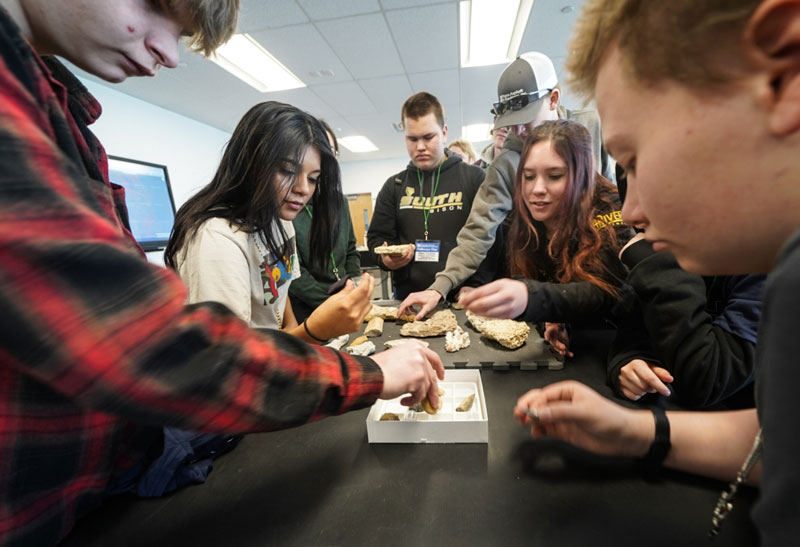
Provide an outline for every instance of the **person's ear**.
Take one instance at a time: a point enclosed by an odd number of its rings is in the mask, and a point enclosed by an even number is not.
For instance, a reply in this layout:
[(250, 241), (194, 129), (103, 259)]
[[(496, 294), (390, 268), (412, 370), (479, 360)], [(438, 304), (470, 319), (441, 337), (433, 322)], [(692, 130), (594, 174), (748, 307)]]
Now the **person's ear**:
[(755, 10), (748, 23), (745, 33), (745, 45), (755, 53), (756, 62), (761, 61), (770, 78), (770, 99), (771, 107), (769, 125), (771, 131), (778, 136), (786, 136), (800, 130), (800, 0), (766, 0)]
[(556, 110), (558, 106), (560, 98), (560, 93), (559, 89), (554, 89), (550, 92), (549, 105), (549, 110)]
[(448, 127), (446, 123), (443, 128), (443, 137), (445, 144), (447, 141), (447, 137)]

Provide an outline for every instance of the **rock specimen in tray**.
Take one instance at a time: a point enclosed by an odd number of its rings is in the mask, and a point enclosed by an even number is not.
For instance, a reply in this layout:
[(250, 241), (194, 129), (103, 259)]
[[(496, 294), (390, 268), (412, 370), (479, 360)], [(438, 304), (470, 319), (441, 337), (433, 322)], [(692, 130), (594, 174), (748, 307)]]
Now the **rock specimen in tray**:
[[(440, 407), (433, 407), (426, 396), (421, 402), (422, 407), (426, 413), (431, 414), (436, 414)], [(439, 387), (438, 391), (439, 397), (443, 396), (445, 392), (443, 388)], [(441, 406), (441, 400), (440, 403)]]
[(384, 321), (381, 317), (373, 317), (368, 323), (363, 334), (368, 337), (374, 337), (381, 336), (383, 331)]
[(400, 335), (404, 336), (425, 337), (441, 336), (449, 331), (453, 330), (458, 326), (456, 318), (452, 311), (448, 310), (441, 310), (436, 312), (428, 319), (424, 321), (418, 321), (407, 323), (401, 327)]
[(475, 398), (475, 394), (471, 394), (464, 399), (460, 403), (456, 408), (456, 412), (468, 412), (472, 407)]
[(447, 352), (454, 352), (467, 347), (470, 345), (470, 341), (469, 334), (458, 326), (454, 330), (446, 333), (445, 348)]
[(527, 323), (506, 319), (497, 319), (480, 316), (467, 311), (466, 316), (470, 323), (485, 337), (496, 341), (505, 347), (511, 349), (515, 349), (521, 346), (526, 342), (530, 329)]

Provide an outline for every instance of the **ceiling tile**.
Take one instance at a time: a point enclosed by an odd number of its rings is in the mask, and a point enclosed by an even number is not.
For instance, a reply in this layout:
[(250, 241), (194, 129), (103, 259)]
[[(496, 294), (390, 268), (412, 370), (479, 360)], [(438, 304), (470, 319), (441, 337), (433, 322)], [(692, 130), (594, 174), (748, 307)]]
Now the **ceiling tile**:
[(381, 4), (385, 10), (401, 9), (410, 7), (444, 3), (458, 3), (454, 0), (450, 0), (447, 2), (442, 2), (442, 0), (380, 0)]
[(379, 12), (382, 8), (377, 0), (350, 0), (346, 1), (316, 0), (297, 0), (299, 3), (314, 21), (338, 18), (369, 13)]
[(408, 78), (405, 75), (371, 79), (361, 80), (358, 83), (378, 110), (383, 112), (394, 113), (399, 122), (399, 113), (405, 100), (413, 94)]
[(360, 87), (354, 82), (344, 82), (335, 84), (314, 86), (312, 89), (319, 97), (334, 109), (339, 115), (344, 116), (359, 114), (374, 113), (376, 110), (369, 99)]
[(409, 77), (414, 92), (426, 91), (436, 96), (445, 108), (446, 111), (451, 109), (460, 110), (460, 79), (458, 70), (447, 70), (443, 71), (438, 71), (414, 74), (410, 74)]
[(404, 69), (384, 18), (382, 14), (372, 14), (318, 22), (316, 26), (356, 80), (391, 75), (402, 74)]
[[(352, 79), (350, 73), (313, 24), (304, 24), (277, 29), (260, 31), (252, 35), (260, 44), (307, 85), (339, 82)], [(333, 75), (323, 76), (322, 71), (331, 71)], [(308, 51), (313, 51), (315, 55), (309, 55)]]
[(310, 20), (294, 0), (241, 0), (238, 22), (238, 32), (244, 32), (248, 33), (260, 30), (304, 23)]
[(419, 8), (386, 12), (386, 16), (406, 70), (410, 72), (421, 72), (445, 69), (454, 69), (459, 67), (459, 33), (457, 4), (452, 3)]

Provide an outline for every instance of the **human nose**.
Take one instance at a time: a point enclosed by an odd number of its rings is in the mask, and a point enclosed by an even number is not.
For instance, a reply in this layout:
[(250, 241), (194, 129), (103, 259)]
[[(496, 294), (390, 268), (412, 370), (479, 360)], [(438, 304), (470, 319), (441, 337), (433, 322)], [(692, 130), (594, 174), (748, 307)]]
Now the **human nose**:
[(543, 177), (536, 177), (533, 182), (532, 191), (533, 194), (539, 196), (546, 194), (547, 189)]
[(145, 44), (146, 48), (157, 64), (169, 68), (174, 68), (178, 66), (179, 58), (179, 49), (180, 29), (175, 25), (170, 25), (164, 28), (158, 28), (147, 37)]
[(638, 185), (634, 182), (633, 178), (629, 176), (627, 180), (627, 189), (621, 213), (623, 221), (628, 225), (638, 228), (644, 228), (648, 224), (647, 219), (641, 208), (638, 196)]
[(292, 191), (296, 194), (300, 196), (304, 197), (309, 195), (311, 190), (311, 185), (308, 180), (304, 177), (297, 177), (292, 187)]

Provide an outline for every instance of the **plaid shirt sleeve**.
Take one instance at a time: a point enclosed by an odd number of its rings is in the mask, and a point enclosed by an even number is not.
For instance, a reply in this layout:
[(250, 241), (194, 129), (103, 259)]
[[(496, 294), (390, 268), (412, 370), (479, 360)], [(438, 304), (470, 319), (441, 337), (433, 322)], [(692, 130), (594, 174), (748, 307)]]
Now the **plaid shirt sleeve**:
[(76, 101), (16, 32), (0, 10), (0, 545), (44, 545), (56, 542), (103, 491), (118, 462), (117, 448), (131, 424), (161, 425), (213, 432), (263, 431), (294, 426), (372, 404), (382, 390), (383, 375), (374, 361), (308, 345), (281, 332), (255, 333), (220, 304), (184, 306), (186, 291), (173, 272), (147, 263), (128, 229), (121, 193), (107, 182), (105, 153), (86, 126), (100, 111), (88, 92)]

